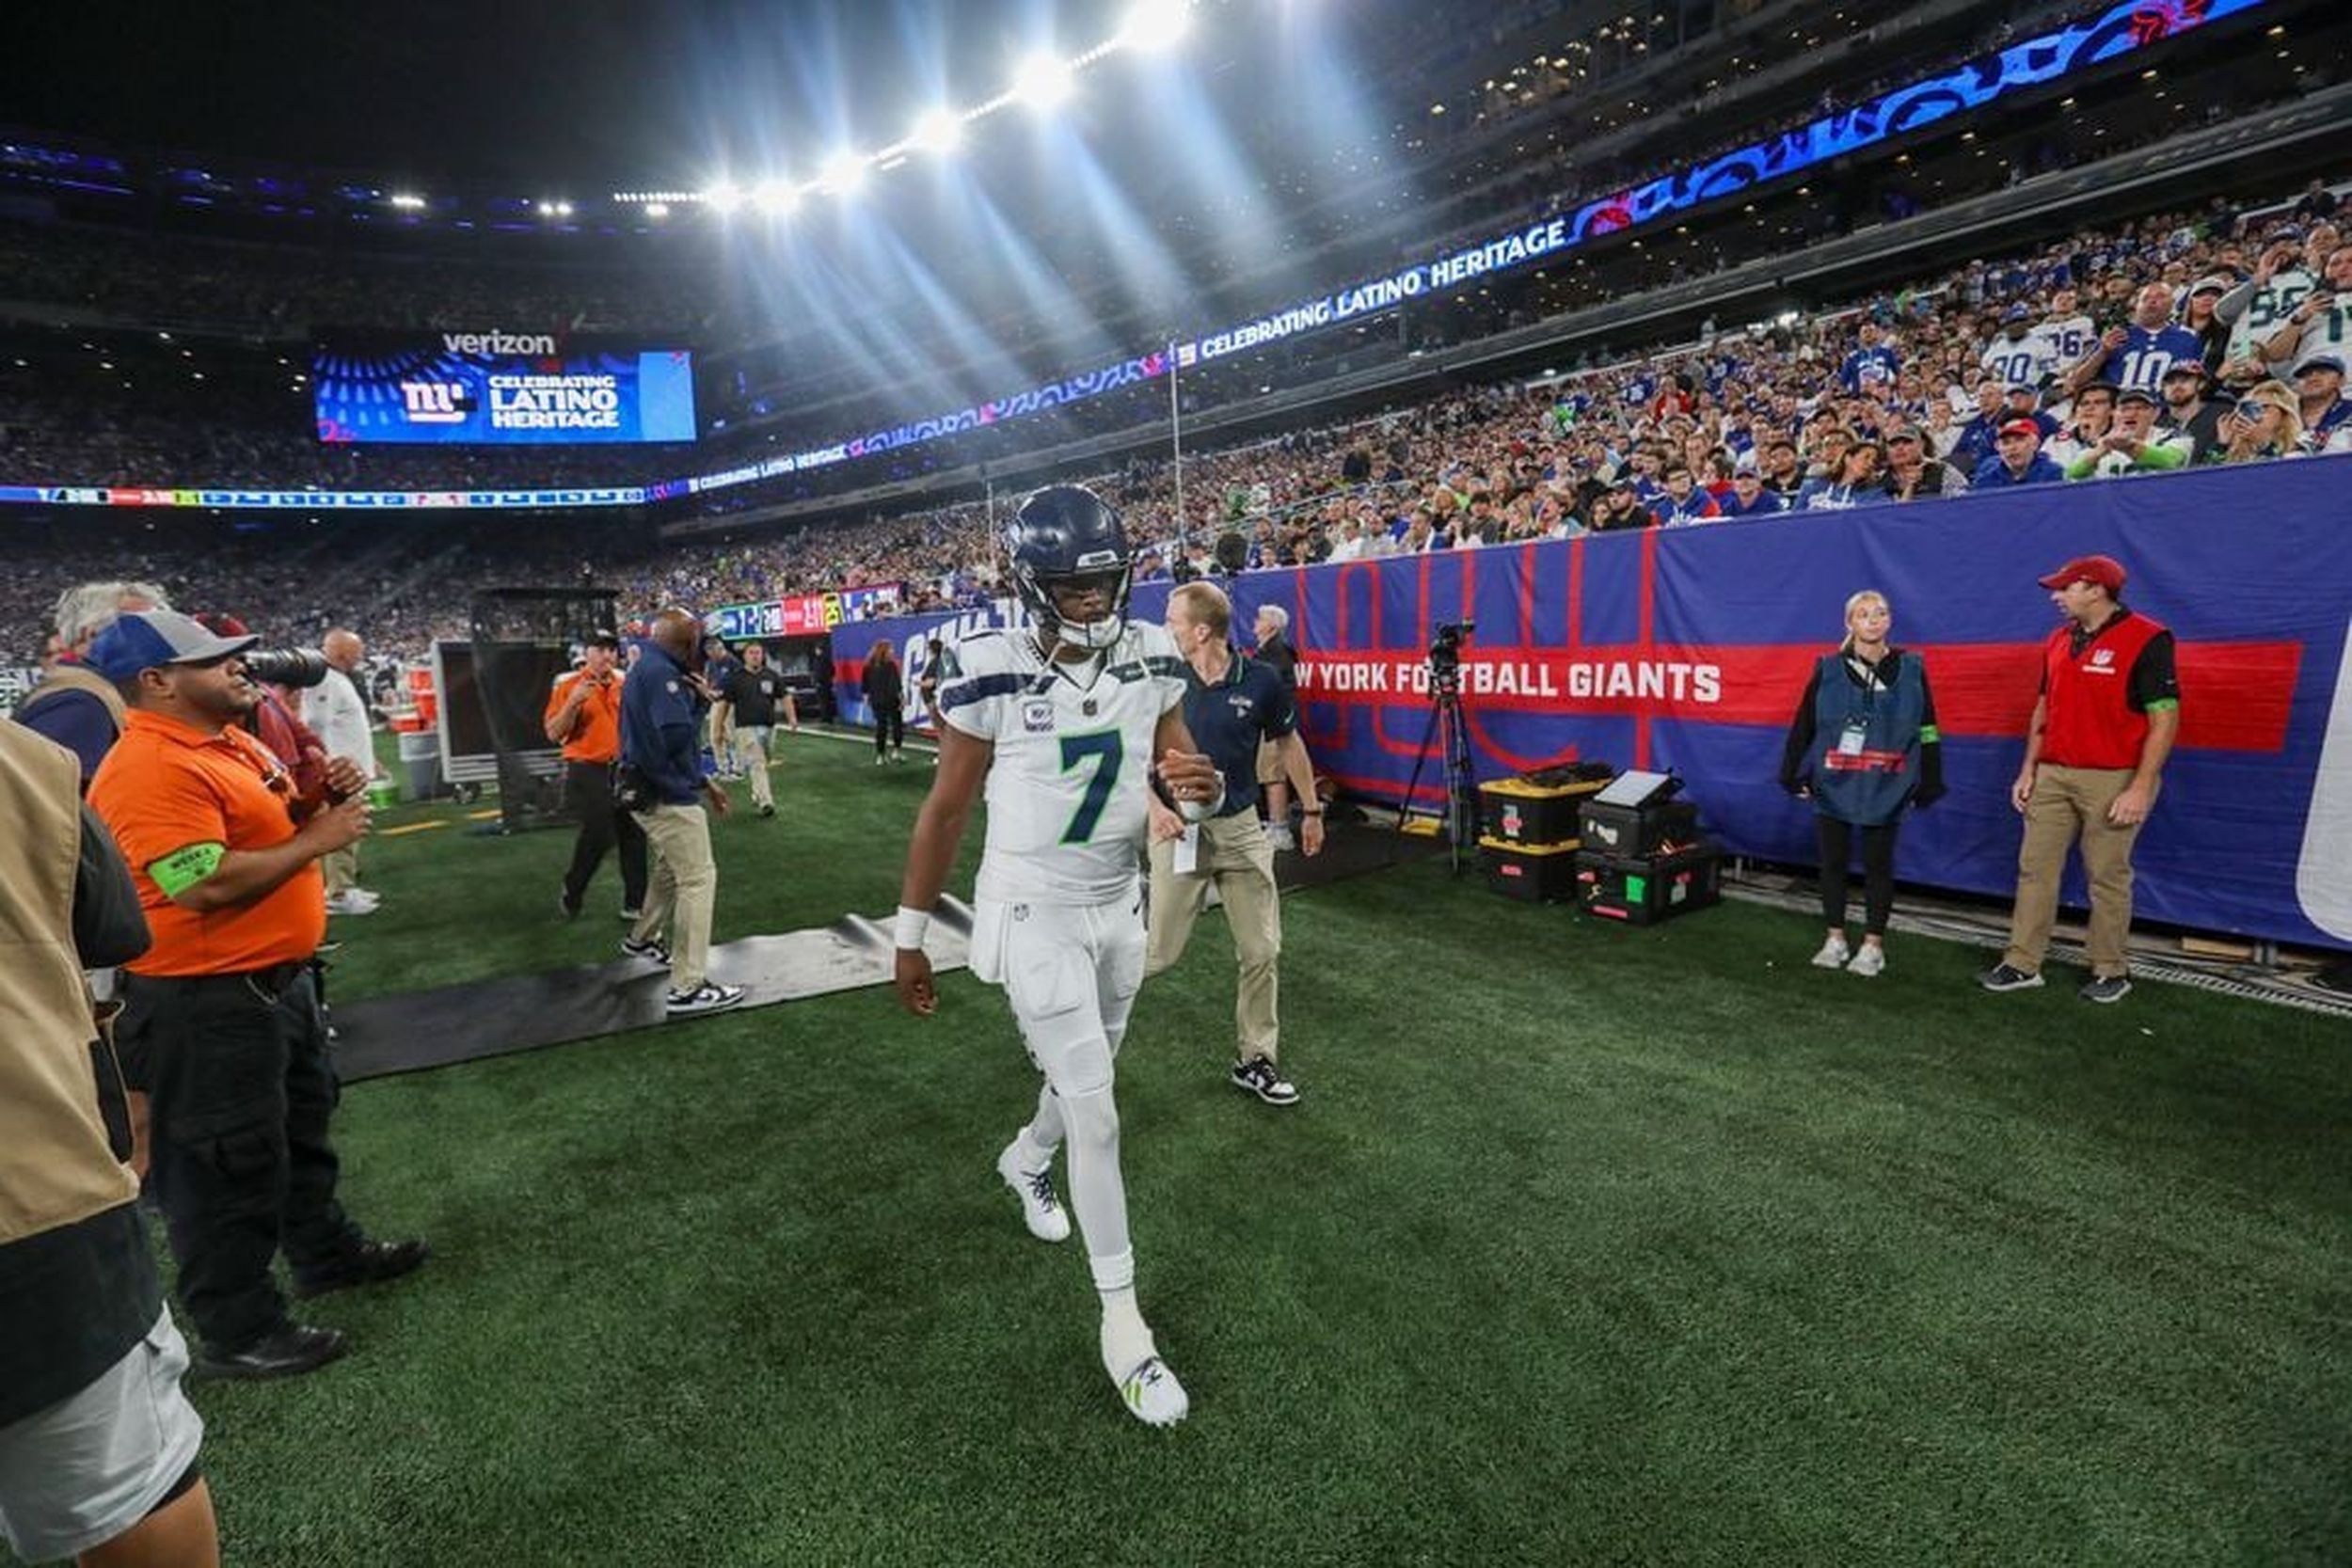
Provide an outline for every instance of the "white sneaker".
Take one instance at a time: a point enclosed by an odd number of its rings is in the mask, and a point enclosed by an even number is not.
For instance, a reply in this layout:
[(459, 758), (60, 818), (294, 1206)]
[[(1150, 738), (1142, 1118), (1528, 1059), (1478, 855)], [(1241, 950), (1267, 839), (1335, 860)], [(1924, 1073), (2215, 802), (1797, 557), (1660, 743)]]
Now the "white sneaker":
[(1188, 1413), (1188, 1396), (1172, 1370), (1155, 1354), (1142, 1362), (1118, 1382), (1120, 1398), (1130, 1413), (1149, 1426), (1166, 1428), (1183, 1421)]
[(1016, 1161), (1017, 1141), (1005, 1147), (995, 1164), (996, 1171), (1020, 1200), (1025, 1224), (1030, 1233), (1041, 1241), (1057, 1243), (1069, 1238), (1073, 1227), (1067, 1212), (1057, 1198), (1049, 1171), (1026, 1171)]
[(1867, 977), (1877, 976), (1884, 970), (1885, 961), (1883, 944), (1866, 943), (1858, 951), (1847, 966), (1847, 973)]
[(1851, 955), (1849, 946), (1843, 935), (1829, 936), (1821, 947), (1809, 960), (1813, 966), (1827, 969), (1837, 969), (1845, 966)]
[(330, 896), (326, 901), (326, 911), (331, 915), (364, 916), (376, 911), (379, 901), (359, 895), (355, 891)]
[(741, 986), (721, 985), (707, 981), (691, 990), (671, 990), (664, 998), (664, 1011), (668, 1017), (687, 1017), (725, 1010), (744, 1002), (746, 991)]

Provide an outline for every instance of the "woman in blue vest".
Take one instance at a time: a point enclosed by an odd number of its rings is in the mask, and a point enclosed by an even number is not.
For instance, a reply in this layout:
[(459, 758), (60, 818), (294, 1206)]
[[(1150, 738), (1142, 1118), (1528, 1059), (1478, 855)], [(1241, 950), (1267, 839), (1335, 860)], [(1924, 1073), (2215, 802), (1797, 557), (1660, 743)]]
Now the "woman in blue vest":
[[(1820, 658), (1791, 722), (1781, 768), (1782, 787), (1815, 804), (1820, 863), (1820, 889), (1828, 937), (1811, 963), (1872, 977), (1884, 969), (1883, 935), (1891, 911), (1898, 824), (1907, 805), (1927, 806), (1944, 793), (1932, 700), (1921, 658), (1888, 642), (1892, 610), (1883, 594), (1867, 590), (1851, 595), (1844, 610), (1848, 637), (1837, 650)], [(1850, 951), (1845, 926), (1848, 896), (1846, 871), (1858, 832), (1865, 874), (1866, 926), (1860, 951)]]

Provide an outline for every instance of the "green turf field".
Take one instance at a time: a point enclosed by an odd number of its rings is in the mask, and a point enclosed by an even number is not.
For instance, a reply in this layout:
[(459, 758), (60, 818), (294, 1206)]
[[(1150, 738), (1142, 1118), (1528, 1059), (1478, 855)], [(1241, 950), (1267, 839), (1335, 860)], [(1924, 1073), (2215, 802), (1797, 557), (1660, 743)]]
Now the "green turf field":
[[(1095, 1360), (1093, 1299), (1078, 1247), (1032, 1242), (990, 1167), (1034, 1088), (999, 997), (957, 974), (929, 1022), (873, 990), (354, 1087), (341, 1116), (347, 1203), (379, 1233), (430, 1236), (438, 1257), (414, 1279), (315, 1306), (358, 1343), (351, 1359), (294, 1384), (199, 1387), (229, 1562), (254, 1566), (975, 1563), (2340, 1563), (2352, 1558), (2352, 1034), (2343, 1022), (2155, 985), (2107, 1009), (2052, 990), (1994, 998), (1968, 984), (1982, 953), (1899, 936), (1881, 981), (1810, 970), (1813, 922), (1737, 903), (1648, 932), (1498, 900), (1437, 860), (1304, 894), (1286, 906), (1285, 1053), (1305, 1102), (1276, 1112), (1226, 1086), (1232, 949), (1212, 915), (1182, 967), (1145, 990), (1120, 1067), (1125, 1154), (1144, 1305), (1195, 1402), (1189, 1423), (1157, 1433), (1124, 1417)], [(447, 827), (370, 844), (382, 913), (346, 923), (336, 993), (352, 998), (601, 958), (621, 934), (610, 868), (576, 926), (553, 915), (566, 833), (470, 839)], [(807, 736), (780, 744), (780, 818), (723, 823), (718, 939), (889, 911), (925, 765), (878, 771), (865, 750)]]

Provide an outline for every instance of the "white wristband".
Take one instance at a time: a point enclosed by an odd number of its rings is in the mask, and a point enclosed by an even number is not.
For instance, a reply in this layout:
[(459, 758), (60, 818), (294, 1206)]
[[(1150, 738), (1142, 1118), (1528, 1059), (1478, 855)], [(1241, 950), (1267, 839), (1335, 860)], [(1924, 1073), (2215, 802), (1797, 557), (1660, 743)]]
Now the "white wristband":
[(897, 909), (895, 927), (895, 946), (902, 950), (921, 950), (931, 917), (929, 912), (901, 906)]

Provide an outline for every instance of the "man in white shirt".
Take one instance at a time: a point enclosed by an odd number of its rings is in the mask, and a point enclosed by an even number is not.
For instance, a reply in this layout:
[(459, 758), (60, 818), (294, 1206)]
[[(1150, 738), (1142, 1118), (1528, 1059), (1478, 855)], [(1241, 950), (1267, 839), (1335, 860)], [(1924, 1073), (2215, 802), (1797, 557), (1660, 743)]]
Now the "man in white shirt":
[[(303, 720), (318, 735), (329, 756), (349, 761), (369, 780), (380, 776), (366, 704), (359, 690), (358, 673), (365, 653), (363, 641), (349, 629), (336, 628), (322, 639), (321, 653), (330, 669), (319, 685), (303, 693)], [(356, 844), (324, 857), (327, 909), (333, 914), (362, 915), (374, 911), (380, 901), (376, 895), (358, 886), (358, 851)]]

